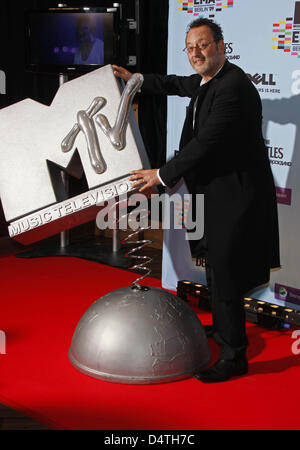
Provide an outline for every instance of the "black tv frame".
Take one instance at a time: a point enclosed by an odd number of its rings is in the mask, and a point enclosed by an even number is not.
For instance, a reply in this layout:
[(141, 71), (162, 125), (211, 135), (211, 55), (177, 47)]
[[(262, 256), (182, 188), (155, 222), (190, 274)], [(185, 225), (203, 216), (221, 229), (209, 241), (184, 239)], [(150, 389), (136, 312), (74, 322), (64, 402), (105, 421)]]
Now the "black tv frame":
[[(62, 7), (31, 10), (27, 10), (25, 13), (26, 49), (26, 65), (25, 69), (31, 72), (73, 75), (86, 73), (101, 67), (107, 64), (111, 64), (115, 63), (121, 65), (126, 65), (126, 55), (124, 54), (124, 48), (121, 44), (122, 34), (123, 34), (122, 17), (122, 13), (121, 6), (118, 7), (113, 5), (116, 2), (111, 2), (111, 6), (107, 6), (107, 1), (105, 6), (89, 7)], [(113, 41), (113, 46), (112, 59), (108, 61), (104, 61), (104, 64), (49, 64), (41, 62), (32, 62), (32, 43), (31, 30), (29, 18), (31, 14), (67, 14), (79, 13), (83, 14), (88, 13), (111, 13), (113, 16), (113, 33), (112, 37)]]

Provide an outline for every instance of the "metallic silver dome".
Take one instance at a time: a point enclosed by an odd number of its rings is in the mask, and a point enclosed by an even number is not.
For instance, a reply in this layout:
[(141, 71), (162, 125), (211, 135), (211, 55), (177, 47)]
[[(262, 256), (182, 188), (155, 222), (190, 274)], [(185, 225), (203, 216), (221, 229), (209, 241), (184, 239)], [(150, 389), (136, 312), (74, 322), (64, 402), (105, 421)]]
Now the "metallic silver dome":
[(115, 382), (134, 384), (148, 384), (174, 381), (192, 376), (210, 361), (210, 352), (207, 339), (202, 324), (191, 308), (182, 300), (169, 292), (153, 287), (145, 287), (141, 289), (126, 287), (111, 292), (102, 297), (91, 305), (81, 318), (74, 333), (69, 351), (69, 359), (73, 366), (83, 373), (99, 379)]

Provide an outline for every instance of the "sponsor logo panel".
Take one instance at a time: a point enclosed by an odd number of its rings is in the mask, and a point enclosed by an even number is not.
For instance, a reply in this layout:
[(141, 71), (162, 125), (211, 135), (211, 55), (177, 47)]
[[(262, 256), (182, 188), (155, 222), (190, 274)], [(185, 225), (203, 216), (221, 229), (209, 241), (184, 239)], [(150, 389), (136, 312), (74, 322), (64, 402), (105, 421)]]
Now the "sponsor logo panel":
[(218, 14), (227, 9), (232, 8), (237, 0), (191, 0), (193, 1), (178, 0), (179, 5), (181, 5), (176, 8), (180, 11), (185, 12), (194, 16), (198, 16), (204, 14), (209, 14), (209, 18), (214, 18), (216, 14)]
[(233, 42), (225, 42), (225, 53), (227, 60), (238, 60), (240, 59), (240, 55), (235, 53), (234, 49), (234, 45)]
[(276, 283), (275, 284), (275, 298), (279, 300), (281, 300), (298, 305), (300, 305), (300, 289), (280, 284)]
[[(267, 148), (269, 160), (271, 165), (277, 167), (281, 167), (290, 168), (292, 165), (292, 161), (288, 161), (286, 158), (286, 152), (284, 146), (274, 145), (271, 144), (270, 140), (265, 139), (265, 143)], [(292, 195), (292, 189), (283, 187), (276, 186), (276, 192), (277, 202), (281, 204), (291, 205)]]
[(279, 94), (281, 90), (277, 87), (277, 83), (275, 79), (275, 74), (271, 73), (259, 73), (257, 72), (253, 74), (247, 72), (247, 75), (252, 82), (256, 87), (259, 93), (264, 93)]
[(281, 204), (289, 205), (289, 206), (291, 205), (292, 189), (288, 188), (276, 187), (276, 192), (277, 202)]

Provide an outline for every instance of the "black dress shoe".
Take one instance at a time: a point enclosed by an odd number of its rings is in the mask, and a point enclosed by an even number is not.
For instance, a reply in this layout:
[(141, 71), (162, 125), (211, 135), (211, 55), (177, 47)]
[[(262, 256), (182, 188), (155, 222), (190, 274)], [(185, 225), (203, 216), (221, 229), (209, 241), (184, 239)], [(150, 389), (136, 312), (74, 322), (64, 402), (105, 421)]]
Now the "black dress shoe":
[(230, 360), (219, 359), (214, 365), (207, 369), (195, 375), (195, 378), (203, 382), (208, 383), (219, 382), (226, 381), (233, 377), (238, 376), (245, 375), (248, 371), (248, 363), (247, 358), (243, 357)]
[(213, 336), (215, 331), (213, 325), (206, 325), (203, 327), (206, 335), (206, 337), (211, 337)]

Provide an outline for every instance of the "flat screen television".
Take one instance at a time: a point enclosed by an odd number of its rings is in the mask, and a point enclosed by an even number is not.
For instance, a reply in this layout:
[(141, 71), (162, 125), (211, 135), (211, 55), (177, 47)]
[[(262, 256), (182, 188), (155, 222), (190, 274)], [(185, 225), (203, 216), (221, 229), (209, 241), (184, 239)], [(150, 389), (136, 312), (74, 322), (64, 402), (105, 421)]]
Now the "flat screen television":
[(82, 8), (57, 8), (39, 11), (27, 11), (26, 16), (27, 50), (26, 69), (33, 71), (51, 73), (84, 73), (107, 64), (120, 63), (120, 12), (118, 7), (101, 7), (93, 8), (86, 7)]

